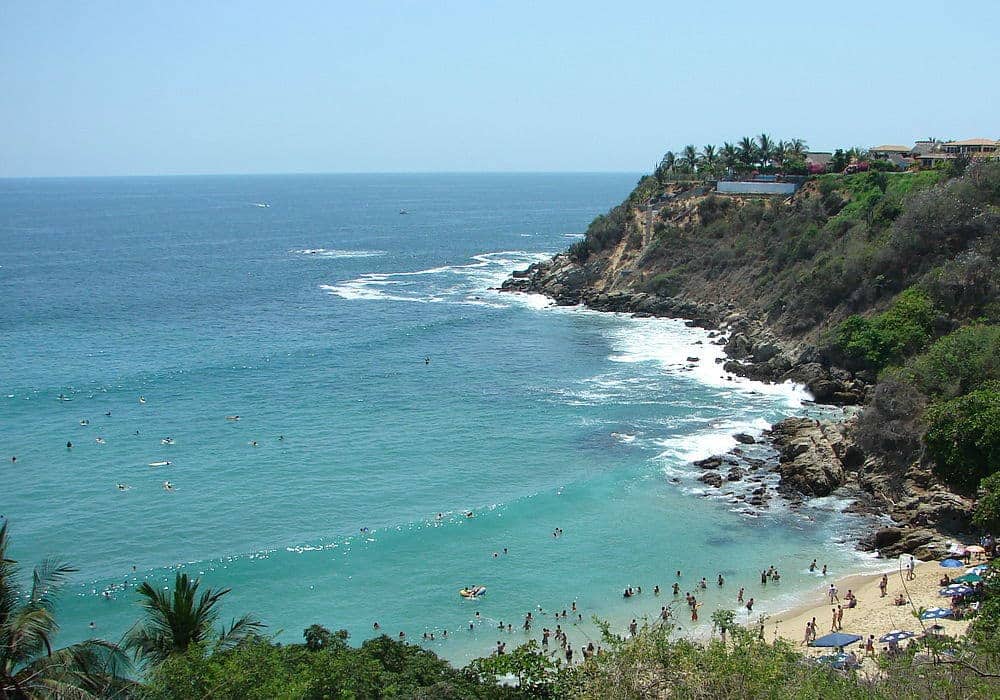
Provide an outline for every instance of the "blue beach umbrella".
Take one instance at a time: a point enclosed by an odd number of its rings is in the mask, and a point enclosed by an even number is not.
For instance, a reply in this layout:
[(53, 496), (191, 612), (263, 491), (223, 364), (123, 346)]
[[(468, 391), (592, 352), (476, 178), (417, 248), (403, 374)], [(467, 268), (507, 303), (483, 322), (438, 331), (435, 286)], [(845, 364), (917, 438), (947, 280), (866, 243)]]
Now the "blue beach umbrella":
[(974, 592), (972, 588), (963, 584), (952, 584), (943, 588), (939, 592), (940, 595), (952, 597), (970, 594)]
[(960, 560), (949, 558), (940, 562), (940, 566), (948, 568), (958, 568), (965, 566)]
[(898, 642), (916, 636), (915, 632), (899, 630), (893, 630), (879, 638), (879, 642), (883, 643), (894, 642)]
[(859, 635), (843, 633), (831, 633), (815, 639), (810, 645), (816, 647), (844, 647), (859, 641), (863, 638)]
[(920, 619), (924, 620), (933, 619), (948, 618), (952, 617), (952, 612), (950, 609), (937, 607), (933, 607), (925, 610), (920, 614)]

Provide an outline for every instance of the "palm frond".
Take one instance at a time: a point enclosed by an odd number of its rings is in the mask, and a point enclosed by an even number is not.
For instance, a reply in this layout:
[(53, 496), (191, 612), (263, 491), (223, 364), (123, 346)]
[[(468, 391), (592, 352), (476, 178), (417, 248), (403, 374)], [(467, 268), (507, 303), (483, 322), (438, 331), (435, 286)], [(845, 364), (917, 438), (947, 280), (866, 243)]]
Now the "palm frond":
[(235, 646), (252, 637), (257, 636), (260, 631), (266, 628), (266, 625), (261, 622), (248, 613), (240, 618), (233, 621), (229, 628), (223, 630), (217, 642), (217, 648), (222, 649), (227, 649)]
[(66, 582), (71, 574), (75, 573), (77, 569), (57, 560), (51, 559), (44, 559), (40, 565), (34, 569), (32, 577), (32, 586), (29, 598), (30, 602), (38, 604), (50, 610), (53, 604), (53, 597)]

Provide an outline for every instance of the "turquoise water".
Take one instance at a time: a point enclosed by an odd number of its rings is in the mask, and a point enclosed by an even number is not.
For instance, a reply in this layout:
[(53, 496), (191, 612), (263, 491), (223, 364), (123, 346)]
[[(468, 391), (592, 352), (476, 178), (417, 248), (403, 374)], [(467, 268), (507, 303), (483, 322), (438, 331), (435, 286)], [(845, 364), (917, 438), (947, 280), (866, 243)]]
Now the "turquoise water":
[[(859, 526), (827, 499), (794, 513), (781, 506), (751, 514), (730, 497), (701, 489), (689, 461), (733, 446), (735, 431), (759, 432), (771, 421), (803, 410), (798, 390), (724, 379), (704, 332), (681, 323), (551, 307), (539, 297), (501, 295), (491, 289), (511, 271), (567, 247), (594, 216), (621, 200), (635, 181), (634, 175), (358, 176), (204, 177), (0, 181), (0, 471), (0, 511), (11, 523), (15, 557), (27, 562), (57, 554), (80, 568), (61, 608), (64, 642), (97, 634), (117, 639), (139, 615), (131, 585), (144, 578), (167, 584), (177, 566), (231, 589), (226, 614), (254, 611), (280, 639), (293, 641), (311, 622), (349, 630), (356, 642), (372, 634), (373, 621), (416, 642), (433, 630), (431, 648), (458, 662), (524, 638), (519, 625), (529, 609), (539, 618), (534, 631), (557, 624), (550, 614), (576, 601), (585, 624), (559, 619), (575, 645), (594, 635), (591, 614), (622, 626), (632, 617), (657, 614), (679, 569), (685, 591), (723, 572), (727, 586), (710, 585), (701, 621), (721, 602), (733, 608), (738, 584), (772, 613), (820, 583), (804, 569), (815, 556), (841, 574), (867, 565), (844, 541)], [(779, 587), (761, 591), (758, 572), (774, 563), (786, 574)], [(456, 595), (468, 583), (488, 586), (486, 597), (470, 602)], [(626, 585), (642, 585), (643, 595), (624, 601), (620, 593)], [(497, 636), (500, 620), (514, 624), (514, 633)]]

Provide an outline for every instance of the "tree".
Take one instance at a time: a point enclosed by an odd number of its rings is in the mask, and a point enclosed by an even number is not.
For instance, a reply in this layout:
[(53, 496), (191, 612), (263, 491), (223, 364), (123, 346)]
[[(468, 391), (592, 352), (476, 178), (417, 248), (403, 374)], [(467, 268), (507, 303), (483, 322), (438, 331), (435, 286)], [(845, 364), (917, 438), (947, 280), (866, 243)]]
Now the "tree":
[(709, 172), (713, 171), (715, 166), (719, 159), (719, 156), (714, 145), (705, 145), (702, 150), (701, 161)]
[(676, 155), (671, 151), (667, 151), (663, 157), (660, 164), (661, 168), (668, 172), (672, 172), (674, 170), (676, 163)]
[(723, 166), (730, 172), (734, 170), (739, 163), (739, 149), (733, 144), (725, 141), (720, 151), (720, 156)]
[(767, 166), (775, 154), (775, 145), (771, 138), (766, 133), (762, 133), (757, 138), (757, 159), (760, 163), (760, 167), (763, 168)]
[(682, 158), (686, 167), (690, 169), (693, 173), (695, 171), (698, 161), (698, 155), (696, 147), (693, 145), (684, 146)]
[(975, 489), (983, 479), (994, 474), (1000, 464), (1000, 382), (986, 382), (981, 388), (964, 396), (934, 405), (927, 412), (928, 429), (925, 434), (924, 441), (930, 455), (935, 461), (935, 472), (943, 479), (959, 488), (971, 491)]
[(753, 139), (745, 136), (740, 141), (738, 145), (739, 153), (739, 159), (741, 163), (749, 168), (757, 159), (757, 147)]
[(244, 615), (217, 635), (214, 628), (219, 615), (218, 604), (231, 589), (206, 589), (196, 601), (200, 580), (188, 578), (187, 574), (177, 572), (172, 595), (154, 588), (146, 581), (136, 589), (142, 597), (141, 605), (145, 609), (146, 619), (131, 630), (127, 637), (127, 647), (133, 650), (138, 658), (155, 665), (161, 663), (173, 654), (186, 652), (189, 647), (214, 641), (215, 650), (232, 648), (247, 639), (255, 636), (265, 626), (250, 615)]
[(807, 146), (803, 139), (796, 138), (789, 141), (786, 145), (786, 157), (790, 157), (796, 159), (804, 159), (807, 152)]
[(980, 491), (973, 516), (973, 523), (992, 534), (1000, 534), (1000, 470), (982, 480), (980, 484)]
[(75, 569), (64, 563), (48, 559), (33, 570), (30, 591), (22, 602), (22, 592), (15, 586), (18, 573), (17, 562), (7, 557), (8, 538), (6, 521), (0, 528), (0, 698), (22, 699), (41, 697), (61, 697), (84, 698), (113, 696), (132, 685), (127, 676), (130, 666), (124, 653), (115, 645), (105, 641), (94, 639), (59, 649), (53, 649), (53, 640), (59, 628), (54, 615), (55, 596)]

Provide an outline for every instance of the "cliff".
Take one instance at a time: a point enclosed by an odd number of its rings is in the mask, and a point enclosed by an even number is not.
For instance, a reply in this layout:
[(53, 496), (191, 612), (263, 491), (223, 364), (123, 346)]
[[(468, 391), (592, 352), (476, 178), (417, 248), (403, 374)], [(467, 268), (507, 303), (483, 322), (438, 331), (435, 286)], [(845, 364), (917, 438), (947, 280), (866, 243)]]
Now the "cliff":
[(584, 239), (566, 252), (516, 273), (502, 285), (505, 291), (543, 293), (563, 305), (584, 304), (596, 310), (676, 317), (719, 332), (715, 341), (727, 350), (726, 372), (764, 381), (794, 380), (805, 385), (820, 403), (864, 406), (859, 415), (837, 426), (794, 417), (775, 426), (771, 437), (779, 455), (777, 468), (783, 492), (822, 496), (837, 489), (852, 488), (860, 507), (892, 518), (898, 526), (873, 533), (866, 544), (890, 554), (912, 550), (924, 555), (935, 554), (950, 537), (970, 537), (976, 484), (995, 469), (990, 465), (976, 466), (996, 445), (979, 446), (972, 465), (944, 457), (927, 438), (940, 407), (1000, 376), (997, 366), (963, 368), (977, 377), (962, 388), (931, 386), (929, 367), (949, 353), (940, 348), (964, 333), (983, 356), (1000, 356), (1000, 333), (996, 333), (1000, 268), (1000, 161), (975, 164), (965, 172), (869, 173), (812, 177), (791, 197), (722, 196), (702, 182), (663, 182), (652, 176), (642, 178), (627, 200), (593, 222)]

